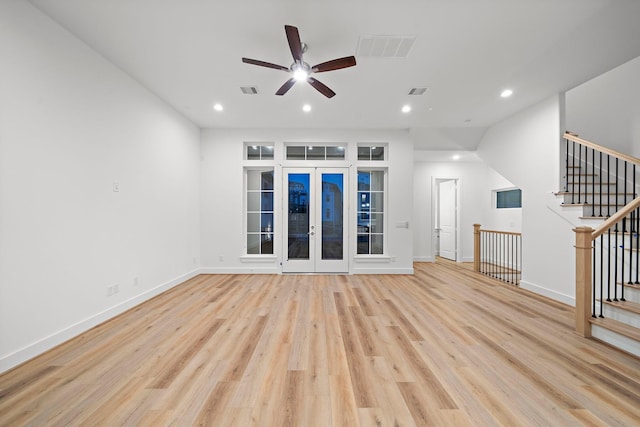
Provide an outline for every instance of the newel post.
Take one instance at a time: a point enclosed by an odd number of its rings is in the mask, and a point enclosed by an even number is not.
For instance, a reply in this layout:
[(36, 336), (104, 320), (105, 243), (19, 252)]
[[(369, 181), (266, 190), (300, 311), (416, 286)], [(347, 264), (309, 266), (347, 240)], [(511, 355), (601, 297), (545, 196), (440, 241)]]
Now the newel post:
[(576, 236), (576, 287), (575, 291), (576, 299), (576, 332), (583, 337), (591, 337), (591, 326), (590, 321), (591, 315), (592, 289), (592, 235), (593, 229), (589, 227), (577, 227), (573, 229)]
[(480, 272), (480, 230), (481, 224), (473, 224), (474, 230), (474, 272)]

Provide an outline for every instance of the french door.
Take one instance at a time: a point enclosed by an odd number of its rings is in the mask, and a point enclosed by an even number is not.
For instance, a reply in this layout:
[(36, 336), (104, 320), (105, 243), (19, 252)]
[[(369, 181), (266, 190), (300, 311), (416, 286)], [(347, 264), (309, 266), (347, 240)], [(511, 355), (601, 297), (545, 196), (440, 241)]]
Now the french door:
[(348, 168), (283, 168), (284, 207), (283, 272), (309, 273), (322, 272), (344, 273), (348, 271), (347, 207), (348, 203), (346, 194), (348, 187)]

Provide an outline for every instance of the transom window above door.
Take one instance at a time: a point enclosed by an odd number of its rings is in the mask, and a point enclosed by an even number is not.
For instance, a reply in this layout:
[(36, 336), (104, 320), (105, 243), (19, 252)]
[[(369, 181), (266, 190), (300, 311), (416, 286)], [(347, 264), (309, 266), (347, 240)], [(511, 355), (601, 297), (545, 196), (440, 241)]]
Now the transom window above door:
[(274, 146), (269, 144), (245, 143), (245, 156), (246, 160), (274, 160)]
[(286, 145), (286, 160), (345, 160), (346, 144), (344, 146), (338, 145)]
[(376, 145), (362, 144), (358, 144), (358, 161), (382, 161), (386, 160), (385, 150), (385, 146), (380, 144)]

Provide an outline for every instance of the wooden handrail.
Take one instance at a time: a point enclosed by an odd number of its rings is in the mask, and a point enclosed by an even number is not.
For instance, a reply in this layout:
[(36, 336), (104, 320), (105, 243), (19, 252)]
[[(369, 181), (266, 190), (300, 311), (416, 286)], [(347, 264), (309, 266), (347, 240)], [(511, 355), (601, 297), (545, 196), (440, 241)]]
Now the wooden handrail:
[[(624, 182), (625, 205), (607, 219), (595, 230), (590, 227), (578, 227), (574, 228), (576, 242), (575, 246), (576, 266), (575, 272), (576, 332), (582, 336), (591, 337), (591, 319), (595, 316), (596, 304), (595, 299), (596, 279), (593, 275), (599, 265), (595, 264), (595, 250), (594, 242), (599, 237), (629, 216), (632, 212), (640, 207), (640, 197), (636, 197), (633, 201), (626, 203), (627, 181)], [(636, 165), (640, 165), (640, 159), (602, 146), (578, 137), (577, 134), (567, 131), (563, 136), (567, 140), (593, 150), (593, 167), (595, 167), (595, 151), (602, 153), (625, 162), (625, 170), (623, 180), (628, 179), (626, 165), (632, 164), (635, 175)], [(618, 188), (618, 177), (616, 177), (614, 197), (617, 197)], [(567, 142), (567, 168), (569, 167), (569, 147)], [(600, 277), (600, 289), (602, 289), (602, 270), (604, 266), (600, 265), (601, 272)], [(632, 175), (634, 187), (637, 176)], [(584, 162), (588, 162), (588, 155), (585, 154)], [(607, 157), (607, 174), (609, 174), (608, 167), (609, 160)], [(577, 147), (579, 156), (581, 152), (581, 147)], [(567, 181), (571, 173), (567, 170)], [(602, 155), (599, 162), (602, 169)], [(599, 310), (602, 317), (602, 304)], [(617, 265), (617, 257), (613, 264)], [(616, 209), (618, 209), (617, 198), (616, 200)], [(602, 263), (602, 251), (600, 257)], [(635, 187), (632, 192), (636, 193)], [(602, 180), (599, 185), (602, 187)], [(618, 174), (616, 165), (616, 175)], [(601, 251), (604, 243), (600, 247)], [(610, 246), (610, 242), (606, 245)], [(617, 247), (613, 250), (617, 251)]]
[(603, 153), (640, 166), (640, 159), (634, 157), (629, 155), (624, 154), (608, 148), (580, 138), (576, 134), (566, 131), (564, 135), (564, 138), (578, 143), (585, 146), (596, 150)]
[(498, 234), (513, 235), (521, 236), (523, 234), (521, 233), (515, 232), (501, 231), (491, 230), (481, 229), (480, 232), (485, 232)]
[(627, 216), (634, 210), (640, 207), (640, 195), (632, 201), (626, 205), (609, 218), (592, 232), (592, 236), (591, 239), (594, 240), (601, 235), (611, 228), (617, 223)]

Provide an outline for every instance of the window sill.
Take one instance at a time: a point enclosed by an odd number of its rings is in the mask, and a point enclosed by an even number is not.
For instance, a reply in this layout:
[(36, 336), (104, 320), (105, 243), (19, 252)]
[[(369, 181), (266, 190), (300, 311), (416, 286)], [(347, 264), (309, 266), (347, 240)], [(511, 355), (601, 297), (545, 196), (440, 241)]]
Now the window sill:
[(359, 263), (378, 263), (382, 262), (389, 263), (391, 262), (391, 257), (386, 255), (356, 255), (358, 256), (354, 256), (354, 262)]
[(240, 257), (240, 261), (244, 263), (270, 263), (277, 262), (277, 257), (274, 255), (244, 255)]

